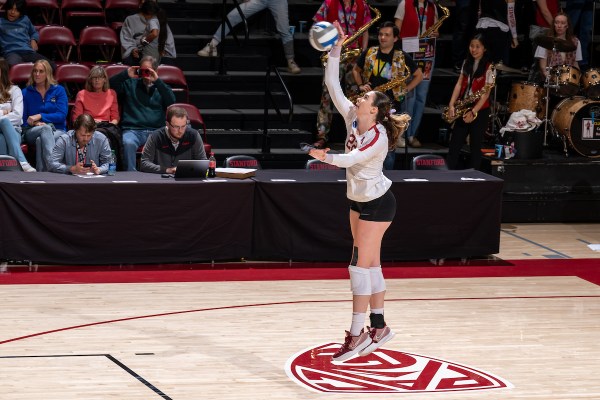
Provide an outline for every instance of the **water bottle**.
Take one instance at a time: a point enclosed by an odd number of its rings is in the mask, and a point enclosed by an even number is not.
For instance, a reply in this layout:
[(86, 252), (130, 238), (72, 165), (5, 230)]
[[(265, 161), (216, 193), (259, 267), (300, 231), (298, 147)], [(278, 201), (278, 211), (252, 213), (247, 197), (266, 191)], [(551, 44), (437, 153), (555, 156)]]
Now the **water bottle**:
[(115, 150), (112, 150), (111, 153), (111, 157), (110, 155), (109, 162), (108, 175), (110, 176), (114, 176), (116, 172), (116, 157)]
[(207, 177), (209, 178), (213, 178), (216, 177), (216, 159), (213, 152), (210, 153), (209, 161), (209, 165), (207, 173)]

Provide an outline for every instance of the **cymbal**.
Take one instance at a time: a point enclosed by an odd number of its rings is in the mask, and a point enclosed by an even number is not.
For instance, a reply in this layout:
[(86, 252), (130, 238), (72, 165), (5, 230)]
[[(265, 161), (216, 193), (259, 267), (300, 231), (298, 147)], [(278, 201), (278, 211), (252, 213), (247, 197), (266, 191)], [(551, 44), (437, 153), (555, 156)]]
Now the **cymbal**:
[(494, 66), (496, 70), (501, 71), (513, 73), (522, 74), (528, 74), (528, 72), (521, 71), (521, 70), (509, 67), (500, 62), (500, 63), (495, 64), (495, 66)]
[(577, 47), (575, 44), (567, 40), (553, 37), (544, 35), (538, 35), (534, 40), (535, 44), (549, 50), (555, 50), (562, 52), (568, 52), (575, 51)]

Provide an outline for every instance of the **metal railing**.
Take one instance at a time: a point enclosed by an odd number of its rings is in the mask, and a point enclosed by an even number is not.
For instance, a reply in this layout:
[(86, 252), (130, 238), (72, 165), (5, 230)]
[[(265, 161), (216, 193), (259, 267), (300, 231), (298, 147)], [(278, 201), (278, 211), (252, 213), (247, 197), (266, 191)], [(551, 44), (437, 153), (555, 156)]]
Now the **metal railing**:
[[(265, 80), (264, 112), (263, 136), (262, 147), (262, 153), (270, 153), (271, 145), (271, 138), (268, 132), (269, 110), (269, 102), (272, 103), (274, 109), (281, 119), (282, 122), (292, 123), (293, 115), (293, 110), (294, 106), (291, 94), (282, 78), (280, 73), (276, 66), (270, 65), (267, 69)], [(285, 93), (286, 93), (289, 105), (289, 109), (287, 117), (282, 114), (281, 109), (275, 100), (271, 87), (271, 77), (273, 72), (282, 86)]]
[(219, 71), (219, 75), (226, 75), (227, 73), (225, 67), (225, 28), (224, 30), (226, 24), (230, 31), (230, 32), (236, 43), (239, 47), (246, 44), (249, 38), (249, 32), (248, 23), (246, 18), (240, 7), (238, 0), (232, 0), (233, 5), (238, 12), (244, 25), (244, 42), (241, 44), (227, 16), (228, 12), (225, 10), (227, 9), (226, 5), (229, 0), (223, 0), (222, 12), (221, 25), (221, 37), (220, 39), (221, 49), (219, 57), (220, 61)]

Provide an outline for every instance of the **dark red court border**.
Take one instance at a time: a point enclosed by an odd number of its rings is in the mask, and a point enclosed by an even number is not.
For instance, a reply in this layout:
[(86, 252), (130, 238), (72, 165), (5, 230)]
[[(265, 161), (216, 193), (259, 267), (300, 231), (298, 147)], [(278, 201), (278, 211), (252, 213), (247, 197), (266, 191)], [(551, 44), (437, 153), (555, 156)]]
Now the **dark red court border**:
[[(229, 263), (227, 264), (164, 265), (108, 266), (60, 266), (40, 267), (37, 272), (31, 272), (25, 267), (10, 267), (6, 273), (0, 274), (0, 285), (21, 284), (62, 284), (129, 283), (186, 282), (255, 281), (348, 279), (347, 265), (343, 263), (294, 263), (290, 265), (286, 263)], [(600, 286), (600, 259), (537, 259), (535, 260), (479, 260), (463, 266), (460, 262), (448, 262), (442, 266), (436, 266), (426, 262), (383, 263), (385, 277), (391, 279), (434, 278), (504, 277), (545, 276), (576, 276)]]

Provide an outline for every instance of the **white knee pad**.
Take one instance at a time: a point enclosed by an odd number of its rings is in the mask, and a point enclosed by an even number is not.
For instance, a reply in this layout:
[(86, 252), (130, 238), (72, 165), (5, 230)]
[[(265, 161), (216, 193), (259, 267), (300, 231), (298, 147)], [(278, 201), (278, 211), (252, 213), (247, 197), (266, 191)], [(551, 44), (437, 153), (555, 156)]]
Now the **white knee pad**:
[(371, 276), (369, 270), (370, 269), (353, 266), (349, 266), (351, 289), (353, 295), (371, 295)]
[(382, 292), (386, 290), (386, 285), (381, 266), (376, 267), (372, 267), (369, 269), (371, 282), (371, 290), (372, 294), (378, 293)]

